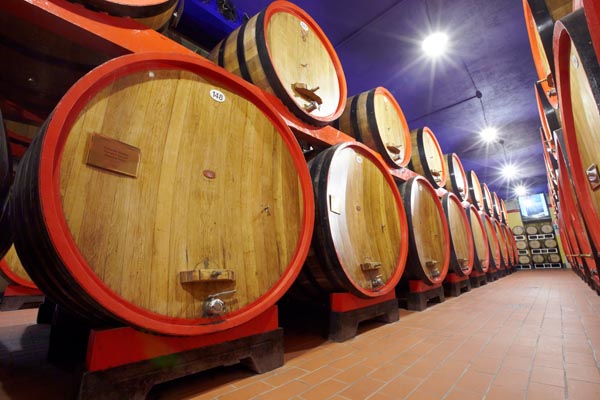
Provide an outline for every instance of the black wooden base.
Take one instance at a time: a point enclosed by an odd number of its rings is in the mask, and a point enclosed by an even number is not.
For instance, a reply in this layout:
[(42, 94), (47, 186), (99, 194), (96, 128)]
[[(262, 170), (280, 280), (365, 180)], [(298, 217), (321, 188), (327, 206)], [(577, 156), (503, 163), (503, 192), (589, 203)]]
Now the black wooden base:
[(499, 279), (500, 278), (499, 271), (495, 271), (493, 272), (486, 272), (487, 282), (493, 282)]
[(468, 292), (471, 290), (471, 282), (469, 278), (461, 281), (449, 282), (444, 282), (443, 287), (444, 285), (444, 292), (446, 296), (458, 297), (460, 294)]
[(403, 290), (397, 290), (398, 298), (401, 306), (412, 311), (422, 311), (426, 309), (429, 303), (441, 303), (445, 301), (444, 290), (443, 286), (441, 284), (428, 290), (418, 291), (412, 291), (407, 289)]
[(471, 288), (479, 288), (479, 287), (487, 284), (487, 279), (486, 275), (479, 275), (475, 276), (472, 274), (469, 279), (471, 284)]
[(391, 323), (399, 320), (398, 302), (397, 298), (359, 309), (342, 312), (331, 311), (329, 317), (329, 332), (328, 336), (329, 340), (336, 342), (342, 342), (350, 339), (356, 336), (359, 323), (368, 320), (374, 320), (386, 323)]
[(270, 371), (283, 365), (284, 359), (283, 330), (279, 328), (272, 331), (242, 338), (224, 343), (173, 354), (166, 356), (100, 371), (90, 372), (84, 372), (81, 381), (78, 398), (82, 400), (145, 399), (152, 386), (220, 366), (230, 365), (241, 362), (257, 373), (262, 373)]
[(39, 306), (44, 300), (44, 295), (20, 295), (18, 296), (3, 296), (0, 302), (0, 311), (11, 311), (30, 308), (35, 308)]

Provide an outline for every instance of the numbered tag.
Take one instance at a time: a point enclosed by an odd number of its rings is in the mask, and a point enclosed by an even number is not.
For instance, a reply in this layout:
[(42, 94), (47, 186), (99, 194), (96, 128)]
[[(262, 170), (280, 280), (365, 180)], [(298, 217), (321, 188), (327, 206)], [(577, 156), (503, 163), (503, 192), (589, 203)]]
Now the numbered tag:
[(225, 94), (220, 91), (216, 89), (212, 89), (211, 91), (210, 89), (210, 97), (214, 100), (221, 103), (225, 102)]

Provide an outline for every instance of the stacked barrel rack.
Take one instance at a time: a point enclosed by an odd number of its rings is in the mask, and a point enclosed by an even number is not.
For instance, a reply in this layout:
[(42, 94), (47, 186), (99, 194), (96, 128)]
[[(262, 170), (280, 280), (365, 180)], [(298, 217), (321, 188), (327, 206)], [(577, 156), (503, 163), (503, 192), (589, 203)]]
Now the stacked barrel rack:
[(530, 269), (559, 268), (563, 268), (562, 259), (552, 225), (547, 222), (542, 224), (529, 224), (525, 226), (515, 226), (512, 230), (517, 243), (518, 255), (518, 264), (515, 268), (522, 269)]
[[(169, 0), (148, 15), (137, 13), (138, 21), (97, 12), (63, 0), (46, 1), (4, 0), (0, 32), (19, 46), (2, 45), (12, 63), (2, 63), (9, 84), (0, 95), (5, 118), (19, 122), (8, 124), (12, 155), (21, 157), (10, 197), (7, 176), (2, 177), (0, 248), (4, 255), (13, 239), (19, 261), (9, 257), (1, 268), (14, 287), (44, 292), (56, 305), (50, 355), (63, 356), (61, 342), (73, 347), (73, 326), (82, 326), (86, 369), (79, 394), (82, 398), (114, 394), (143, 397), (153, 384), (249, 357), (257, 373), (283, 364), (283, 343), (276, 305), (323, 305), (328, 311), (330, 339), (340, 341), (355, 336), (358, 322), (376, 317), (388, 323), (397, 320), (399, 299), (410, 309), (423, 310), (431, 300), (444, 301), (445, 292), (455, 296), (510, 273), (517, 262), (516, 241), (507, 226), (505, 203), (470, 171), (464, 171), (457, 153), (444, 155), (432, 131), (425, 126), (409, 131), (401, 108), (388, 90), (378, 87), (346, 100), (345, 78), (335, 52), (316, 22), (293, 4), (278, 0), (238, 28), (209, 54), (211, 62), (152, 29), (166, 25), (177, 1)], [(168, 356), (176, 351), (186, 362), (165, 371), (147, 360)], [(21, 152), (31, 125), (43, 125), (25, 154)], [(103, 11), (118, 15), (117, 6)], [(311, 56), (310, 62), (293, 57)]]
[(600, 5), (595, 0), (555, 1), (523, 0), (527, 27), (534, 60), (539, 80), (534, 86), (541, 123), (540, 133), (548, 179), (548, 185), (551, 205), (556, 211), (556, 221), (567, 261), (575, 272), (594, 290), (600, 294), (600, 282), (598, 274), (600, 237), (600, 179), (597, 166), (600, 153), (598, 134), (600, 127), (600, 89), (598, 82), (600, 75), (598, 60), (600, 53)]

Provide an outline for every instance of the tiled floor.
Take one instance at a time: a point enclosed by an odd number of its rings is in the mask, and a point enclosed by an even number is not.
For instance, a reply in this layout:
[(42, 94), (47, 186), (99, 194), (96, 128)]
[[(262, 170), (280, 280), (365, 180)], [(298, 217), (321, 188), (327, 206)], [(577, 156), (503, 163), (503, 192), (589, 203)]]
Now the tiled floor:
[[(518, 272), (418, 313), (401, 310), (401, 320), (393, 324), (366, 323), (356, 338), (343, 343), (333, 343), (325, 340), (309, 328), (286, 331), (285, 366), (268, 373), (255, 375), (237, 366), (219, 368), (157, 387), (150, 396), (157, 399), (307, 399), (437, 399), (458, 400), (485, 399), (600, 400), (600, 298), (569, 270), (537, 270)], [(0, 398), (29, 399), (63, 399), (73, 395), (73, 376), (44, 362), (48, 332), (47, 327), (34, 325), (35, 311), (28, 310), (0, 314)]]

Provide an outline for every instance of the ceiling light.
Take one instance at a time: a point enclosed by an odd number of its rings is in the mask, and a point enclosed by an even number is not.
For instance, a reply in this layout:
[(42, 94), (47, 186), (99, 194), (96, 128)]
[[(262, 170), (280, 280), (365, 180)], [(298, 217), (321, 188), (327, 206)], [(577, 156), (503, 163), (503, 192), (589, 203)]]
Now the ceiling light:
[(521, 185), (517, 186), (516, 186), (514, 191), (517, 196), (523, 196), (527, 194), (527, 189), (525, 186)]
[(498, 136), (498, 133), (496, 129), (492, 127), (486, 127), (480, 131), (480, 135), (483, 141), (487, 143), (490, 143), (495, 142)]
[(436, 32), (426, 37), (422, 43), (422, 49), (428, 56), (432, 57), (436, 57), (442, 55), (446, 51), (448, 43), (448, 37), (445, 33), (441, 32)]
[(505, 165), (501, 167), (501, 173), (503, 177), (507, 180), (510, 180), (514, 178), (518, 175), (518, 169), (515, 165), (511, 164), (505, 164)]

